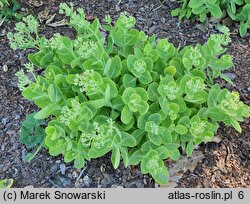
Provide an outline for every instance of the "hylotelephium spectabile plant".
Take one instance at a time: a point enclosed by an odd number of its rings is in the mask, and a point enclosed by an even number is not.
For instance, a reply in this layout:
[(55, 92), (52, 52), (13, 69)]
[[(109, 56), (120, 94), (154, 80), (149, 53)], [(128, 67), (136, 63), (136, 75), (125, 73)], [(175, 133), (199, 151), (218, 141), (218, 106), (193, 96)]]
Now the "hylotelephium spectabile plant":
[[(232, 83), (222, 72), (233, 66), (232, 57), (223, 53), (227, 50), (223, 47), (230, 43), (229, 30), (223, 27), (220, 34), (212, 34), (205, 45), (187, 46), (182, 49), (178, 49), (166, 39), (156, 39), (154, 35), (150, 37), (143, 32), (134, 28), (136, 22), (135, 18), (122, 13), (115, 23), (109, 15), (102, 26), (97, 18), (91, 23), (86, 20), (84, 12), (81, 8), (75, 10), (64, 3), (60, 7), (60, 12), (69, 17), (69, 26), (74, 28), (77, 33), (75, 40), (58, 34), (50, 39), (40, 37), (37, 30), (39, 25), (32, 16), (26, 17), (23, 23), (17, 23), (15, 34), (8, 34), (12, 49), (22, 49), (36, 47), (38, 51), (28, 56), (30, 63), (24, 69), (17, 73), (19, 80), (19, 87), (24, 98), (33, 101), (41, 110), (28, 116), (21, 129), (21, 142), (30, 147), (46, 147), (52, 156), (63, 154), (65, 163), (74, 161), (74, 166), (80, 169), (85, 165), (85, 161), (100, 157), (111, 151), (111, 161), (115, 169), (119, 166), (121, 157), (125, 166), (140, 164), (142, 173), (150, 173), (157, 183), (163, 184), (168, 181), (168, 171), (164, 164), (165, 159), (179, 160), (180, 148), (190, 157), (196, 145), (211, 141), (216, 133), (220, 122), (233, 126), (237, 131), (241, 132), (240, 122), (250, 115), (250, 108), (239, 100), (239, 93), (220, 88), (213, 80), (220, 77)], [(36, 74), (35, 67), (45, 70), (41, 76)], [(105, 30), (106, 36), (102, 35), (100, 30)], [(31, 77), (26, 76), (25, 72), (29, 72)], [(33, 159), (30, 154), (28, 160)]]

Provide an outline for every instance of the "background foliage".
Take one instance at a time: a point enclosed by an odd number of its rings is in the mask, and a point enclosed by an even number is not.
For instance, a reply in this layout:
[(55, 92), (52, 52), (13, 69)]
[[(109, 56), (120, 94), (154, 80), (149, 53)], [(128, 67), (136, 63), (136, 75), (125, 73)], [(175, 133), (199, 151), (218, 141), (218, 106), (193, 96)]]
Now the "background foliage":
[(239, 31), (241, 36), (244, 36), (247, 32), (247, 31), (250, 26), (250, 0), (181, 0), (182, 6), (181, 8), (178, 8), (172, 11), (172, 15), (175, 16), (179, 16), (180, 19), (185, 18), (183, 17), (189, 18), (193, 16), (197, 16), (201, 22), (203, 22), (207, 19), (208, 15), (213, 17), (218, 18), (222, 17), (224, 10), (232, 20), (237, 21), (241, 22), (240, 23)]

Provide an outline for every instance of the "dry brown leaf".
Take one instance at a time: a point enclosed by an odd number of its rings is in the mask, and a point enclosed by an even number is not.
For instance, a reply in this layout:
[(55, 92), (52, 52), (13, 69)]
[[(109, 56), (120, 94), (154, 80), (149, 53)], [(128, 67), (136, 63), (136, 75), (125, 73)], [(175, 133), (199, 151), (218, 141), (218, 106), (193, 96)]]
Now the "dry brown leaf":
[(49, 12), (50, 14), (50, 10), (46, 7), (43, 11), (39, 12), (38, 15), (39, 20), (41, 23), (46, 20), (50, 17)]
[(55, 27), (64, 26), (68, 24), (68, 21), (66, 19), (62, 19), (62, 20), (52, 23), (47, 24), (48, 26)]
[(87, 18), (85, 19), (90, 21), (96, 19), (96, 16), (94, 16), (90, 14), (88, 16), (87, 14), (85, 18)]
[(181, 156), (179, 160), (171, 165), (173, 166), (169, 168), (169, 180), (168, 184), (164, 185), (160, 185), (161, 188), (173, 188), (177, 186), (180, 179), (187, 170), (189, 170), (192, 172), (196, 167), (199, 162), (205, 157), (203, 153), (200, 151), (194, 151), (191, 157), (189, 158), (188, 158), (185, 156)]
[(213, 137), (214, 138), (210, 141), (213, 142), (220, 143), (221, 141), (221, 137), (217, 136)]
[(46, 24), (47, 24), (51, 23), (54, 19), (55, 18), (56, 14), (52, 14), (54, 15), (50, 15), (48, 19), (46, 20)]
[(38, 7), (42, 6), (44, 3), (43, 1), (39, 0), (30, 0), (28, 1), (29, 5), (33, 6)]

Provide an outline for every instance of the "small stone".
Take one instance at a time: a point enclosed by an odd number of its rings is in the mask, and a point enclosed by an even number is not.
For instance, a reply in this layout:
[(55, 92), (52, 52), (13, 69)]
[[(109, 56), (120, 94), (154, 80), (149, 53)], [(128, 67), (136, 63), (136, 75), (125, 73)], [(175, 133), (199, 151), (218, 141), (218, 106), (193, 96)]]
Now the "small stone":
[(53, 173), (57, 171), (57, 165), (56, 164), (52, 166), (50, 170), (52, 174)]
[(140, 17), (136, 18), (139, 20), (137, 21), (141, 21), (144, 22), (145, 20), (145, 18)]
[(156, 30), (157, 29), (156, 26), (152, 26), (154, 27), (150, 27), (149, 30), (149, 34), (153, 34)]
[(26, 153), (25, 149), (22, 149), (21, 153), (22, 161), (25, 161)]
[(65, 164), (60, 164), (60, 170), (63, 176), (65, 173), (66, 168)]
[(16, 120), (20, 119), (20, 115), (16, 115), (15, 117), (15, 121)]
[(55, 161), (57, 164), (61, 163), (61, 160), (57, 160)]
[(73, 170), (72, 176), (73, 178), (77, 178), (78, 176), (78, 172), (74, 171)]
[(60, 177), (59, 179), (65, 188), (66, 187), (70, 187), (71, 185), (71, 181), (70, 180), (63, 177)]
[(19, 172), (17, 168), (14, 168), (14, 173), (15, 171), (14, 175), (18, 174), (18, 172)]
[(250, 87), (248, 87), (247, 90), (248, 91), (250, 92)]
[(83, 181), (86, 186), (90, 186), (90, 178), (86, 175), (85, 177), (84, 175)]
[(5, 63), (5, 65), (3, 65), (3, 71), (6, 72), (8, 71), (8, 67)]
[(160, 19), (161, 23), (164, 24), (166, 23), (166, 19), (164, 17)]
[(6, 125), (7, 121), (7, 119), (6, 118), (2, 118), (2, 120), (1, 121), (4, 126)]
[(117, 4), (115, 7), (116, 12), (119, 12), (121, 10), (119, 6)]
[(144, 12), (145, 12), (145, 11), (144, 7), (142, 7), (138, 9), (140, 10), (138, 11)]

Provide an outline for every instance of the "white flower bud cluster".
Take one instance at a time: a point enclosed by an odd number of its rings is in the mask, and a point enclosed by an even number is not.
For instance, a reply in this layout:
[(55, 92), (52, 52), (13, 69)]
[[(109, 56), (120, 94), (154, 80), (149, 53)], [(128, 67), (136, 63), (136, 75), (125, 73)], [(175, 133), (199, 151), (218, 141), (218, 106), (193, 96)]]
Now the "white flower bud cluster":
[(26, 24), (29, 31), (29, 33), (37, 33), (38, 27), (38, 22), (35, 18), (34, 16), (30, 15), (26, 16), (28, 17), (23, 18), (23, 20)]
[(100, 129), (98, 123), (94, 122), (96, 123), (93, 124), (95, 128), (95, 130), (90, 133), (85, 133), (83, 132), (80, 137), (80, 140), (83, 146), (88, 147), (92, 146), (91, 145), (96, 148), (99, 149), (104, 146), (103, 137), (100, 131)]
[(226, 114), (231, 115), (235, 114), (240, 107), (242, 107), (243, 103), (241, 102), (240, 102), (239, 98), (239, 94), (236, 92), (231, 92), (233, 93), (228, 93), (226, 94), (226, 98), (220, 102), (219, 106)]
[(92, 92), (96, 92), (98, 89), (98, 83), (95, 81), (94, 76), (94, 70), (86, 70), (84, 73), (80, 74), (76, 74), (76, 78), (74, 80), (74, 85), (79, 86), (81, 92), (87, 92), (85, 93)]
[(29, 86), (32, 82), (27, 75), (26, 76), (23, 69), (22, 69), (16, 73), (15, 76), (17, 76), (18, 80), (18, 87), (21, 91), (25, 89), (27, 86), (28, 84)]
[(163, 47), (163, 51), (164, 53), (168, 53), (168, 49), (170, 48), (170, 44), (168, 43), (169, 44), (164, 44)]
[(128, 16), (127, 17), (126, 12), (123, 12), (120, 17), (122, 25), (123, 23), (124, 25), (127, 29), (132, 28), (135, 24), (136, 21), (134, 17), (130, 16)]
[(192, 81), (194, 80), (190, 80), (186, 83), (187, 87), (195, 93), (199, 91), (201, 91), (205, 89), (205, 85), (206, 84), (202, 83), (202, 81), (197, 79), (198, 80)]
[[(12, 33), (8, 33), (7, 36), (10, 42), (10, 46), (13, 50), (29, 48), (33, 48), (37, 44), (37, 40), (34, 38), (33, 37), (33, 34), (37, 35), (38, 25), (38, 23), (36, 19), (31, 15), (28, 16), (23, 18), (23, 22), (21, 22), (17, 23), (15, 29), (18, 32), (14, 34)], [(34, 36), (34, 37), (38, 37), (36, 36)]]
[(195, 66), (199, 66), (200, 62), (199, 58), (203, 57), (202, 56), (201, 52), (199, 51), (197, 47), (193, 48), (192, 46), (191, 51), (189, 55), (189, 59), (192, 60), (193, 65)]
[(89, 22), (86, 20), (85, 19), (85, 14), (83, 9), (82, 8), (78, 8), (76, 12), (75, 10), (74, 12), (73, 5), (72, 3), (70, 8), (66, 3), (61, 3), (59, 7), (59, 12), (60, 14), (64, 14), (69, 17), (70, 17), (70, 21), (69, 24), (77, 29), (77, 30), (80, 29), (84, 28), (85, 29), (89, 26)]
[(26, 69), (29, 73), (33, 73), (34, 71), (34, 65), (31, 63), (28, 63), (24, 64), (24, 65)]
[(150, 124), (151, 132), (153, 134), (158, 135), (159, 133), (159, 126), (157, 124), (153, 123)]
[(205, 132), (205, 129), (207, 125), (205, 122), (201, 121), (202, 122), (195, 122), (191, 124), (191, 125), (193, 129), (193, 131), (195, 135), (199, 135)]
[(134, 62), (134, 68), (136, 71), (136, 72), (140, 73), (144, 73), (146, 69), (146, 63), (142, 60), (138, 60)]
[(80, 108), (80, 103), (78, 101), (74, 100), (72, 100), (71, 103), (72, 107), (71, 110), (68, 106), (64, 106), (61, 111), (60, 122), (61, 122), (67, 126), (69, 125), (70, 121), (76, 119), (77, 115), (79, 114)]
[(215, 42), (213, 46), (215, 47), (213, 48), (217, 51), (215, 52), (221, 52), (223, 49), (222, 45), (226, 46), (227, 45), (231, 42), (230, 34), (223, 34), (225, 35), (219, 34), (213, 34), (209, 39), (214, 41)]
[(74, 46), (76, 50), (78, 55), (83, 58), (86, 59), (87, 59), (93, 55), (95, 55), (98, 49), (97, 43), (96, 43), (91, 40), (85, 41), (83, 38), (79, 37), (78, 38), (78, 39), (74, 41)]
[(176, 99), (176, 95), (180, 90), (180, 89), (177, 85), (173, 86), (174, 85), (168, 86), (170, 85), (166, 85), (162, 88), (166, 91), (167, 95), (167, 97), (171, 100), (172, 100)]
[(148, 170), (150, 170), (151, 173), (155, 175), (159, 173), (161, 170), (162, 169), (158, 161), (160, 159), (156, 156), (155, 156), (151, 158), (148, 162), (146, 166)]
[(51, 38), (49, 43), (51, 48), (54, 49), (56, 49), (61, 50), (65, 48), (64, 43), (62, 41), (61, 35), (58, 33), (54, 34), (54, 37)]
[(109, 123), (109, 127), (108, 134), (110, 134), (110, 136), (113, 132), (115, 121), (111, 118), (110, 117), (107, 121), (108, 125)]
[(173, 121), (177, 119), (178, 116), (174, 111), (170, 110), (168, 114), (169, 115), (171, 120), (173, 120)]
[(112, 19), (110, 15), (105, 15), (104, 21), (108, 24), (111, 24), (112, 23)]

